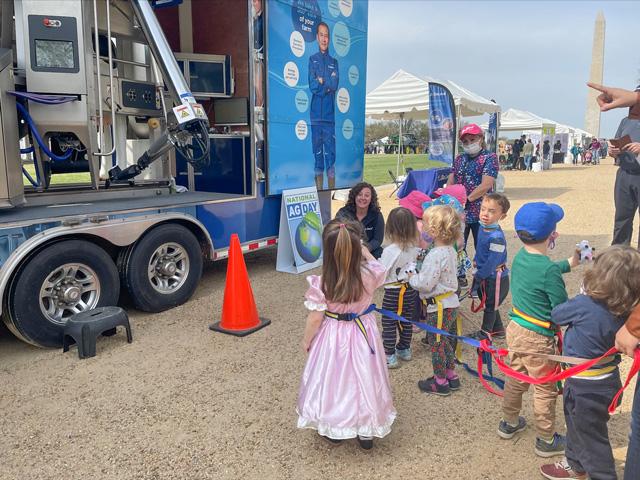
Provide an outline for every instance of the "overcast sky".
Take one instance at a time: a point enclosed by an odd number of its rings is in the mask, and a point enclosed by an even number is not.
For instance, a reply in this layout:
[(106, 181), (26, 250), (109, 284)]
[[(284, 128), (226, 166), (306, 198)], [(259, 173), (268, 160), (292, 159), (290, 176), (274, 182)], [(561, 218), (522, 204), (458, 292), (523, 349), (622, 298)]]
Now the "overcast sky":
[[(368, 68), (367, 91), (372, 90), (400, 68), (416, 75), (451, 80), (487, 98), (494, 98), (504, 109), (513, 108), (530, 111), (540, 116), (584, 129), (587, 88), (585, 84), (589, 75), (595, 17), (601, 9), (606, 19), (604, 83), (633, 89), (640, 81), (640, 2), (636, 1), (534, 1), (479, 1), (369, 0)], [(624, 112), (618, 111), (601, 115), (601, 137), (612, 137)]]

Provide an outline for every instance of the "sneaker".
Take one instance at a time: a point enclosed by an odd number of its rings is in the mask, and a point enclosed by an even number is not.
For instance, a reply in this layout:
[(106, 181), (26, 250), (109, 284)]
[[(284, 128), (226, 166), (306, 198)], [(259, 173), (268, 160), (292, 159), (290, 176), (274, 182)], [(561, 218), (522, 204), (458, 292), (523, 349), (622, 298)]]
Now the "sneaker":
[(406, 349), (396, 349), (396, 356), (401, 360), (406, 361), (410, 361), (412, 358), (412, 352), (410, 347)]
[(371, 437), (364, 437), (358, 436), (357, 439), (360, 447), (365, 450), (369, 450), (372, 449), (373, 445), (373, 438)]
[(449, 383), (442, 384), (438, 384), (435, 379), (435, 377), (431, 377), (424, 380), (418, 381), (418, 386), (421, 391), (425, 393), (435, 394), (441, 396), (446, 396), (450, 395), (451, 391)]
[(498, 429), (498, 434), (501, 438), (505, 439), (509, 439), (513, 438), (516, 433), (523, 431), (526, 427), (526, 421), (524, 417), (520, 416), (518, 419), (518, 425), (514, 426), (505, 421), (504, 419), (500, 421)]
[(461, 385), (460, 378), (456, 376), (455, 378), (450, 378), (448, 379), (450, 391), (456, 391), (460, 389)]
[(572, 469), (572, 467), (567, 463), (566, 458), (561, 461), (553, 464), (545, 464), (540, 467), (540, 473), (546, 478), (552, 480), (575, 479), (587, 479), (586, 473), (579, 473)]
[(464, 288), (468, 287), (468, 281), (466, 277), (458, 277), (458, 284), (460, 288)]
[(552, 440), (550, 443), (544, 440), (539, 437), (536, 438), (535, 445), (535, 453), (539, 456), (545, 458), (561, 455), (563, 455), (565, 451), (566, 440), (564, 436), (557, 433), (554, 433)]
[(396, 354), (391, 354), (393, 355), (387, 355), (387, 367), (390, 369), (394, 369), (399, 368), (400, 365), (399, 365)]

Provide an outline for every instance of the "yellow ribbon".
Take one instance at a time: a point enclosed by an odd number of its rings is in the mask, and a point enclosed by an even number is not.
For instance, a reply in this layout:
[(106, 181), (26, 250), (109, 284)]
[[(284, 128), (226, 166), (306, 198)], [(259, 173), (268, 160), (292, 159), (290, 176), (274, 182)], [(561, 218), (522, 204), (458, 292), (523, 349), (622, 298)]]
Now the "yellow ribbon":
[(512, 311), (518, 316), (525, 321), (540, 327), (550, 330), (552, 330), (552, 326), (551, 322), (538, 319), (527, 314), (521, 311), (515, 307), (512, 307)]
[(575, 375), (575, 376), (580, 377), (592, 377), (607, 374), (613, 372), (617, 367), (616, 365), (612, 365), (610, 366), (597, 369), (592, 369), (584, 371)]
[[(454, 292), (447, 292), (433, 297), (437, 307), (437, 328), (442, 330), (443, 322), (443, 311), (444, 309), (442, 304), (442, 300), (454, 294)], [(436, 334), (436, 342), (440, 342), (441, 334)], [(461, 333), (461, 324), (457, 328)], [(426, 299), (423, 299), (423, 303), (427, 304)]]
[[(402, 314), (404, 301), (404, 296), (407, 289), (407, 287), (406, 283), (403, 283), (400, 288), (400, 290), (398, 300), (398, 305), (396, 313), (399, 316), (403, 315)], [(403, 332), (404, 326), (403, 328), (402, 322), (398, 321), (398, 327), (400, 332)]]

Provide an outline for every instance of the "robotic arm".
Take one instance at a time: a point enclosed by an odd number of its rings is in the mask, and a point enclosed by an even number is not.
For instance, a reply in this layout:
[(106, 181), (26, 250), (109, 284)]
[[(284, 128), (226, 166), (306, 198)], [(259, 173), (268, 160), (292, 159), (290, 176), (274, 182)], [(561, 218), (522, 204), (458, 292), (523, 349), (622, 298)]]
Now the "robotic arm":
[[(175, 101), (179, 105), (173, 108), (176, 121), (168, 124), (166, 132), (151, 145), (148, 151), (139, 158), (136, 163), (123, 170), (116, 166), (109, 171), (109, 182), (126, 181), (136, 176), (154, 161), (173, 148), (185, 157), (187, 161), (197, 167), (209, 164), (209, 143), (208, 132), (209, 124), (208, 119), (201, 105), (197, 104), (185, 80), (148, 0), (131, 0), (131, 4), (154, 57), (160, 69), (165, 82)], [(201, 153), (196, 157), (196, 151)]]
[[(127, 181), (137, 176), (152, 163), (173, 148), (195, 167), (201, 167), (209, 164), (209, 145), (208, 128), (209, 124), (206, 115), (199, 104), (186, 104), (173, 108), (179, 123), (174, 126), (167, 126), (167, 129), (134, 164), (122, 170), (118, 165), (109, 170), (109, 183)], [(180, 118), (187, 112), (189, 118), (180, 123)], [(196, 152), (200, 153), (196, 157)]]

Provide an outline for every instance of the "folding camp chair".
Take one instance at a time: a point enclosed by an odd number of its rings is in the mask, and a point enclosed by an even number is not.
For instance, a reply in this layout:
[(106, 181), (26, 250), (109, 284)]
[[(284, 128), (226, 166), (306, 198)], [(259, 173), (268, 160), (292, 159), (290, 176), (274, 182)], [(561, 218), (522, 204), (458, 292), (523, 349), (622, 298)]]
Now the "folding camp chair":
[(395, 186), (395, 188), (388, 197), (392, 197), (395, 194), (405, 181), (406, 177), (407, 176), (403, 175), (396, 177), (391, 170), (387, 170)]

